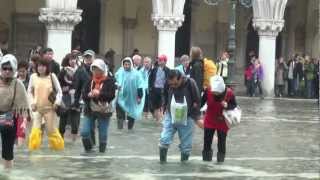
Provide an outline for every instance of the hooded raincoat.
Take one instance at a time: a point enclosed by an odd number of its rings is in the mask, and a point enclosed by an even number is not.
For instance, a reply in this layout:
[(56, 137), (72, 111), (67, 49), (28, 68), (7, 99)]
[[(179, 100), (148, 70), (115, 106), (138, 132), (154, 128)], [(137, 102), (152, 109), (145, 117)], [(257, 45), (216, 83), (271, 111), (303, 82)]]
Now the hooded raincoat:
[[(140, 119), (141, 115), (143, 111), (145, 99), (145, 95), (144, 90), (141, 100), (139, 104), (137, 100), (138, 94), (138, 89), (143, 88), (141, 89), (145, 89), (144, 86), (144, 80), (141, 73), (134, 69), (133, 66), (132, 60), (129, 58), (125, 58), (122, 62), (122, 67), (119, 68), (115, 75), (116, 81), (120, 89), (118, 93), (118, 97), (117, 102), (118, 104), (128, 115), (136, 120)], [(125, 70), (123, 66), (123, 62), (126, 60), (129, 60), (131, 65), (130, 70)]]

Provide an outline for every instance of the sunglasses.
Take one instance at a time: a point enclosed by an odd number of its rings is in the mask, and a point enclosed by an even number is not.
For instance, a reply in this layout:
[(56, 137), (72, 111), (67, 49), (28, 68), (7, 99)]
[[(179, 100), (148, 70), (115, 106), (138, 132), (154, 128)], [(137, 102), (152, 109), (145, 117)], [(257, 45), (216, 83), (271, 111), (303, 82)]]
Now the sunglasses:
[(14, 70), (10, 67), (2, 67), (1, 69), (4, 71), (12, 71)]

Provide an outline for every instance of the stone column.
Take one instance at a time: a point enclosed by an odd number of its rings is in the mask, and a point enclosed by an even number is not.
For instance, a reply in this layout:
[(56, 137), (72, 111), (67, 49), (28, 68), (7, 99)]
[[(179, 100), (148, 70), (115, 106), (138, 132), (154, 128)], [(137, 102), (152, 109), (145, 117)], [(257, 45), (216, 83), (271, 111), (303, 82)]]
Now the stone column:
[(277, 30), (272, 31), (266, 27), (263, 29), (258, 30), (259, 38), (259, 58), (262, 64), (263, 70), (263, 74), (264, 78), (262, 82), (264, 91), (266, 96), (271, 96), (271, 98), (274, 94), (274, 83), (275, 75), (274, 77), (275, 71), (275, 66), (276, 46), (276, 38), (278, 34), (279, 31)]
[(170, 68), (174, 68), (175, 58), (175, 37), (177, 29), (182, 25), (183, 20), (179, 19), (177, 21), (175, 17), (153, 17), (153, 20), (156, 27), (157, 25), (158, 33), (158, 55), (163, 54), (165, 54), (168, 58), (167, 66)]
[(81, 16), (82, 10), (76, 8), (77, 4), (77, 0), (67, 0), (63, 1), (59, 0), (47, 0), (46, 8), (40, 8), (40, 13), (39, 20), (45, 24), (47, 29), (47, 45), (45, 46), (52, 48), (54, 51), (54, 59), (60, 64), (62, 60), (66, 54), (71, 52), (71, 41), (72, 33), (74, 26), (82, 20)]
[(159, 0), (153, 0), (153, 12), (152, 19), (159, 32), (158, 39), (158, 55), (165, 54), (168, 58), (167, 66), (170, 68), (174, 68), (175, 58), (175, 35), (177, 30), (182, 24), (184, 20), (183, 10), (185, 2), (185, 0), (165, 0), (167, 1)]
[(284, 25), (283, 14), (284, 16), (284, 11), (286, 6), (287, 0), (279, 0), (275, 1), (267, 0), (253, 0), (253, 10), (254, 14), (253, 23), (253, 27), (258, 31), (259, 37), (259, 58), (262, 64), (264, 72), (264, 78), (262, 82), (263, 87), (265, 96), (272, 97), (274, 96), (274, 90), (275, 68), (275, 62), (276, 42), (276, 38), (278, 34), (282, 29)]

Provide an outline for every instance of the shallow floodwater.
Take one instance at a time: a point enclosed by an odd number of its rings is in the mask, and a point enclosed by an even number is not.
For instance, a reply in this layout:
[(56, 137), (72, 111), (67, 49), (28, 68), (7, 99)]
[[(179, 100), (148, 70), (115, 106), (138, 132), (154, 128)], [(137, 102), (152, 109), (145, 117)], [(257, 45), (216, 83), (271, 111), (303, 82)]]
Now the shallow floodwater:
[[(96, 153), (84, 154), (80, 139), (74, 144), (67, 138), (64, 152), (55, 152), (48, 149), (45, 139), (42, 149), (36, 152), (29, 153), (25, 148), (16, 149), (14, 170), (7, 172), (0, 168), (0, 179), (21, 180), (80, 180), (97, 179), (120, 180), (124, 179), (151, 180), (179, 179), (188, 180), (195, 179), (200, 180), (211, 179), (237, 180), (241, 179), (248, 180), (256, 179), (267, 180), (288, 179), (292, 180), (311, 179), (319, 179), (320, 163), (320, 124), (318, 107), (314, 101), (286, 100), (267, 100), (239, 98), (238, 102), (243, 110), (243, 116), (241, 124), (230, 131), (227, 140), (227, 153), (225, 163), (221, 165), (215, 165), (215, 156), (213, 162), (203, 162), (201, 155), (203, 140), (202, 141), (203, 132), (199, 128), (195, 129), (192, 155), (188, 163), (180, 163), (180, 155), (178, 147), (179, 142), (177, 136), (168, 153), (168, 164), (160, 165), (158, 157), (158, 143), (161, 129), (152, 118), (146, 118), (136, 123), (134, 132), (129, 132), (125, 130), (120, 131), (116, 129), (116, 119), (111, 120), (109, 131), (108, 151), (104, 154)], [(213, 148), (216, 154), (216, 139)]]

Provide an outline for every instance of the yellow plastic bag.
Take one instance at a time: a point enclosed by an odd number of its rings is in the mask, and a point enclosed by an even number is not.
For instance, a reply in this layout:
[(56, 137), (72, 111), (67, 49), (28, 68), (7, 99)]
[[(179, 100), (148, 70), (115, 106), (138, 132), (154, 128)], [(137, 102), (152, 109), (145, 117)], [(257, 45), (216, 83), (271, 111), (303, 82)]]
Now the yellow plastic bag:
[(36, 150), (40, 148), (42, 140), (42, 133), (40, 128), (32, 128), (31, 135), (30, 133), (28, 147), (30, 151)]
[(52, 133), (48, 135), (49, 148), (53, 149), (54, 150), (63, 150), (64, 148), (64, 141), (58, 130), (59, 129), (54, 129), (56, 130)]

